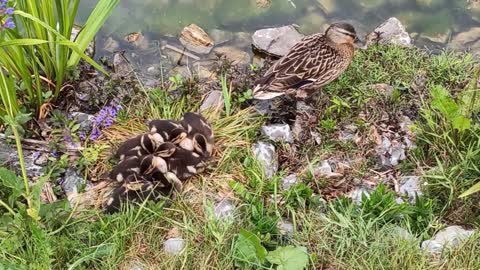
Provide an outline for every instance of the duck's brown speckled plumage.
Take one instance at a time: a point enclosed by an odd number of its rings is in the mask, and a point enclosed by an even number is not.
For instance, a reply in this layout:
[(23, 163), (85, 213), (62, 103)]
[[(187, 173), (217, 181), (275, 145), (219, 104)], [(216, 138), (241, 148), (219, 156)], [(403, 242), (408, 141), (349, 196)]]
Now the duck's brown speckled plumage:
[(289, 52), (281, 58), (256, 82), (256, 86), (254, 92), (254, 97), (260, 93), (265, 97), (258, 99), (266, 99), (281, 95), (290, 90), (302, 90), (309, 92), (327, 84), (339, 77), (349, 67), (354, 55), (354, 41), (358, 40), (355, 31), (351, 25), (345, 24), (338, 24), (340, 28), (348, 30), (343, 33), (347, 37), (351, 37), (352, 42), (336, 43), (331, 40), (324, 34), (319, 33), (304, 37), (301, 41), (291, 48)]

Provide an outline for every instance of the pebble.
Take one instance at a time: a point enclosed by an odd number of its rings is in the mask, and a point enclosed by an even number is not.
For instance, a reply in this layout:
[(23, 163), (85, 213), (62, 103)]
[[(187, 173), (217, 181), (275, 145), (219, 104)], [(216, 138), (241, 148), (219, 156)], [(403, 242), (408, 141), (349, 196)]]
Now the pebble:
[(277, 228), (278, 228), (280, 233), (283, 235), (285, 235), (289, 236), (293, 235), (294, 231), (294, 227), (293, 223), (287, 220), (280, 220), (277, 224)]
[(419, 176), (404, 176), (402, 177), (401, 177), (399, 182), (400, 182), (399, 192), (403, 195), (404, 195), (408, 196), (409, 200), (411, 203), (415, 203), (416, 199), (416, 195), (420, 196), (424, 195), (423, 194), (421, 190), (421, 180)]
[(355, 204), (360, 205), (361, 205), (362, 201), (363, 194), (368, 197), (370, 197), (370, 191), (367, 189), (363, 187), (358, 187), (356, 188), (350, 192), (348, 196), (350, 197)]
[(164, 243), (164, 251), (169, 254), (174, 255), (178, 255), (185, 247), (185, 240), (181, 238), (177, 237), (175, 237), (173, 238), (167, 239)]
[(215, 205), (214, 212), (216, 218), (223, 220), (231, 218), (233, 218), (234, 214), (235, 207), (232, 201), (227, 199), (223, 199)]
[(267, 179), (271, 179), (276, 173), (278, 169), (279, 163), (278, 165), (277, 155), (275, 151), (275, 148), (272, 144), (260, 141), (252, 145), (252, 149), (254, 156), (264, 168), (265, 175)]
[(289, 125), (287, 124), (275, 124), (271, 125), (266, 125), (262, 126), (262, 133), (270, 139), (276, 142), (283, 142), (292, 143), (293, 141), (293, 135)]
[(299, 182), (296, 174), (291, 174), (282, 179), (282, 188), (283, 190), (287, 190), (292, 186), (298, 183)]

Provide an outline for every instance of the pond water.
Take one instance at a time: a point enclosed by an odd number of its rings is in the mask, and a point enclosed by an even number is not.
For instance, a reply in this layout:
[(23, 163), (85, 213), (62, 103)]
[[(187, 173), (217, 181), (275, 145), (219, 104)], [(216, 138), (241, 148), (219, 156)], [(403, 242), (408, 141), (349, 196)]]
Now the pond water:
[[(249, 34), (261, 28), (291, 24), (298, 24), (300, 32), (306, 34), (323, 31), (329, 23), (336, 21), (343, 21), (352, 22), (360, 36), (364, 36), (388, 18), (394, 16), (400, 19), (414, 39), (417, 46), (427, 46), (433, 49), (444, 47), (454, 35), (467, 30), (474, 26), (480, 26), (480, 0), (122, 0), (105, 25), (97, 39), (97, 56), (102, 54), (103, 44), (107, 37), (112, 38), (121, 42), (126, 35), (133, 32), (142, 32), (151, 41), (166, 41), (175, 44), (178, 35), (182, 28), (194, 22), (208, 32), (214, 29), (218, 29), (234, 33), (243, 33), (246, 41), (240, 42), (235, 41), (233, 45), (249, 51)], [(80, 22), (84, 20), (97, 0), (82, 0), (80, 14)], [(124, 44), (120, 44), (120, 48), (125, 49)]]
[[(368, 31), (389, 17), (394, 16), (400, 19), (406, 25), (408, 32), (419, 33), (419, 37), (436, 41), (446, 41), (452, 33), (462, 31), (473, 25), (479, 25), (480, 13), (480, 8), (469, 8), (473, 6), (478, 6), (478, 0), (123, 0), (106, 24), (103, 30), (103, 35), (114, 35), (123, 36), (131, 32), (139, 31), (156, 34), (176, 36), (183, 27), (191, 23), (195, 23), (208, 31), (215, 28), (237, 32), (250, 32), (263, 27), (294, 23), (299, 25), (302, 32), (307, 33), (318, 32), (327, 23), (339, 20), (346, 20), (351, 21), (359, 28), (359, 32)], [(92, 0), (84, 0), (81, 4), (81, 17), (84, 17), (96, 1)]]

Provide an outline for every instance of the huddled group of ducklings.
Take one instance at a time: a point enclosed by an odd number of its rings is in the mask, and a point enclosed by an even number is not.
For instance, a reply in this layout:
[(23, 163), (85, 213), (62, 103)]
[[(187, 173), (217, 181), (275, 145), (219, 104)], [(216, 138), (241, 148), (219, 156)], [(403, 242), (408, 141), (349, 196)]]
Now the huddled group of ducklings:
[(214, 144), (213, 130), (211, 126), (203, 116), (197, 113), (186, 112), (180, 121), (160, 119), (149, 121), (149, 131), (128, 140), (121, 144), (114, 156), (120, 161), (109, 173), (110, 180), (120, 183), (106, 202), (105, 208), (107, 212), (114, 212), (120, 209), (122, 203), (129, 201), (141, 202), (147, 198), (156, 201), (162, 197), (170, 195), (173, 190), (181, 191), (185, 180), (194, 175), (203, 171), (206, 166), (206, 162), (212, 155)]

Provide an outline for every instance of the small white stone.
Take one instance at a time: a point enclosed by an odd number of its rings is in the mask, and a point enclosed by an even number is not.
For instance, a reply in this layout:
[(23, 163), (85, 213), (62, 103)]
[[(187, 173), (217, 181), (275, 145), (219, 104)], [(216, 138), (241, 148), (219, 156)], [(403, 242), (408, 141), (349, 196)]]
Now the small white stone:
[(407, 195), (411, 203), (414, 203), (416, 199), (416, 195), (420, 196), (424, 194), (422, 193), (421, 188), (421, 181), (420, 177), (416, 176), (405, 176), (400, 178), (400, 183), (399, 192), (404, 195)]
[(173, 238), (167, 239), (164, 243), (164, 251), (169, 254), (173, 255), (177, 255), (178, 254), (184, 249), (185, 245), (185, 240), (181, 238), (175, 237), (177, 238)]
[(290, 221), (284, 220), (280, 220), (277, 225), (277, 226), (279, 230), (282, 235), (287, 235), (291, 236), (294, 232), (294, 225)]
[(274, 125), (262, 126), (262, 133), (270, 139), (276, 142), (285, 142), (292, 143), (293, 141), (293, 135), (289, 125), (287, 124), (272, 124)]
[(267, 178), (269, 179), (273, 177), (276, 173), (278, 169), (278, 164), (277, 155), (275, 151), (275, 147), (271, 144), (260, 141), (252, 145), (252, 149), (254, 156), (263, 167)]
[(287, 190), (292, 186), (298, 183), (298, 180), (296, 174), (292, 174), (282, 179), (282, 188), (283, 190)]
[(224, 220), (225, 219), (233, 218), (234, 214), (235, 205), (229, 200), (228, 199), (224, 199), (215, 205), (214, 212), (216, 218)]
[(224, 106), (224, 100), (222, 92), (218, 90), (212, 90), (208, 95), (200, 107), (200, 112), (203, 112), (207, 110), (212, 110), (216, 111), (217, 110), (221, 110)]
[(363, 197), (364, 194), (367, 198), (370, 197), (370, 192), (365, 188), (361, 187), (355, 189), (349, 193), (349, 197), (353, 200), (352, 201), (358, 205), (361, 205)]

